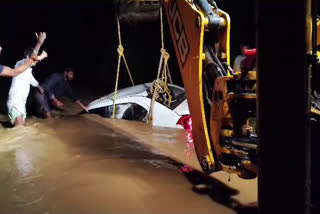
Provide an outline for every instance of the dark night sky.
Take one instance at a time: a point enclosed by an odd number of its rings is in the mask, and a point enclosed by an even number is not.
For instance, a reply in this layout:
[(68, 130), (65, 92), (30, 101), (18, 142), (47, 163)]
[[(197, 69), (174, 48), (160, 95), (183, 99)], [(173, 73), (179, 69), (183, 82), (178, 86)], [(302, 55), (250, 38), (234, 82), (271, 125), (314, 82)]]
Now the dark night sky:
[[(13, 2), (3, 2), (1, 6), (0, 21), (1, 31), (0, 38), (3, 48), (0, 63), (14, 67), (15, 62), (23, 58), (23, 49), (35, 44), (34, 32), (47, 31), (47, 39), (43, 47), (48, 52), (49, 57), (35, 68), (33, 73), (40, 81), (51, 72), (62, 71), (65, 66), (75, 67), (77, 73), (75, 83), (80, 83), (82, 88), (98, 87), (106, 92), (113, 90), (118, 56), (116, 50), (118, 43), (116, 26), (111, 1), (89, 1), (73, 3), (47, 2), (37, 3), (29, 2), (19, 3)], [(126, 57), (136, 83), (140, 83), (152, 81), (156, 75), (160, 54), (160, 26), (159, 22), (150, 24), (141, 24), (133, 26), (122, 25), (122, 34)], [(255, 33), (254, 0), (244, 0), (240, 1), (230, 0), (220, 0), (216, 1), (220, 7), (230, 14), (231, 18), (232, 30), (231, 38), (232, 58), (240, 52), (239, 48), (240, 42), (245, 42), (254, 47), (255, 42)], [(169, 35), (166, 31), (166, 48), (171, 56), (169, 62), (174, 81), (181, 85), (181, 80)], [(122, 68), (119, 87), (125, 87), (130, 85), (128, 76)], [(0, 83), (1, 92), (7, 91), (10, 84), (10, 79), (1, 78)]]

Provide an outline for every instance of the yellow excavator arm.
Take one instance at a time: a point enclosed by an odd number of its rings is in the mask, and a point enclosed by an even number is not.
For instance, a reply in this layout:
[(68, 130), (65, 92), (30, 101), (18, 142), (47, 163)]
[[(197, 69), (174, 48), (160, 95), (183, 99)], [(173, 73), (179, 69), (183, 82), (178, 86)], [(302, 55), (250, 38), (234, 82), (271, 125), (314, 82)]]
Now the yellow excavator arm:
[(165, 0), (164, 6), (183, 81), (192, 119), (192, 132), (197, 156), (204, 172), (209, 173), (220, 170), (236, 173), (243, 178), (252, 178), (256, 176), (256, 160), (257, 138), (254, 131), (255, 117), (255, 103), (256, 99), (255, 90), (256, 76), (254, 71), (248, 70), (235, 74), (230, 67), (230, 29), (231, 23), (229, 15), (218, 7), (214, 1), (201, 0), (191, 1)]

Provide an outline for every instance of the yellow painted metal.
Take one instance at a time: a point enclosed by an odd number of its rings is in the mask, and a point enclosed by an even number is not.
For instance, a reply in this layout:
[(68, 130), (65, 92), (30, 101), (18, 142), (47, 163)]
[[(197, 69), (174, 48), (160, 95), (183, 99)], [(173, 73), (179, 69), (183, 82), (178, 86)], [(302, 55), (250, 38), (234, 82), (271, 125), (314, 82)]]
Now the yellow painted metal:
[(232, 137), (233, 131), (231, 130), (221, 130), (220, 133), (221, 136), (230, 137)]
[(246, 99), (255, 100), (256, 98), (256, 94), (254, 93), (237, 93), (239, 94), (228, 93), (225, 99), (227, 100), (225, 101), (228, 101), (234, 99)]
[(311, 1), (309, 1), (307, 2), (306, 17), (305, 15), (306, 19), (306, 29), (305, 34), (306, 32), (307, 49), (307, 53), (311, 52), (312, 48), (312, 24), (311, 7)]
[(320, 19), (317, 19), (317, 45), (320, 45)]
[[(307, 52), (310, 53), (312, 49), (312, 23), (311, 8), (311, 1), (308, 1), (306, 20), (307, 26), (306, 32), (307, 44)], [(318, 17), (317, 22), (317, 45), (320, 45), (320, 20)]]
[[(244, 80), (253, 80), (255, 81), (257, 76), (256, 73), (256, 71), (248, 71), (248, 72), (245, 77)], [(240, 72), (236, 72), (235, 75), (232, 76), (228, 76), (224, 77), (226, 81), (237, 80), (241, 78), (242, 73)]]
[(202, 21), (205, 27), (207, 27), (209, 23), (209, 19), (206, 17), (204, 17)]
[[(205, 26), (204, 22), (205, 18), (201, 11), (196, 8), (193, 4), (188, 1), (174, 0), (170, 0), (164, 3), (164, 4), (169, 26), (171, 35), (177, 56), (178, 62), (184, 85), (191, 115), (193, 122), (192, 133), (193, 133), (195, 148), (199, 162), (202, 163), (204, 159), (208, 162), (209, 168), (215, 168), (215, 160), (211, 146), (205, 114), (204, 107), (202, 84), (202, 63), (203, 49)], [(195, 27), (197, 22), (199, 26)]]
[(228, 103), (226, 101), (227, 91), (227, 87), (226, 78), (228, 77), (218, 77), (215, 82), (214, 88), (213, 90), (213, 94), (221, 94), (221, 99), (217, 100), (213, 99), (211, 111), (210, 116), (210, 128), (211, 126), (210, 132), (213, 145), (215, 153), (218, 159), (222, 158), (222, 153), (231, 154), (231, 153), (232, 152), (225, 148), (220, 144), (221, 130), (222, 127), (224, 123), (228, 122), (231, 128), (233, 125), (232, 120), (226, 121), (223, 119), (228, 117), (231, 118), (231, 115), (227, 115), (230, 114)]
[[(204, 108), (203, 91), (203, 73), (202, 62), (205, 57), (203, 53), (204, 37), (205, 31), (207, 30), (208, 20), (200, 9), (194, 4), (186, 0), (165, 0), (164, 4), (170, 31), (178, 61), (179, 66), (183, 81), (189, 106), (190, 112), (193, 122), (193, 133), (195, 148), (199, 162), (201, 163), (205, 160), (211, 169), (217, 169), (214, 151), (216, 152), (215, 143), (209, 136), (209, 131)], [(220, 28), (218, 34), (218, 43), (214, 44), (210, 44), (219, 54), (221, 61), (230, 64), (230, 29), (231, 23), (229, 15), (225, 12), (219, 9), (218, 14), (224, 22), (223, 27)], [(227, 75), (231, 77), (230, 73)], [(224, 116), (228, 119), (227, 115)], [(213, 147), (215, 148), (213, 152)]]
[(248, 170), (252, 172), (256, 172), (257, 174), (257, 165), (253, 163), (249, 160), (242, 160), (240, 163), (242, 167), (247, 169)]
[[(224, 46), (221, 48), (223, 48), (221, 52), (225, 53), (226, 55), (226, 61), (229, 66), (230, 64), (230, 39), (231, 21), (230, 16), (225, 12), (224, 11), (219, 9), (219, 11), (218, 15), (223, 18), (226, 24), (226, 27), (225, 25), (220, 33), (220, 37), (223, 37), (219, 39), (222, 44), (220, 45)], [(228, 71), (228, 75), (230, 76), (231, 75)]]
[(206, 58), (206, 56), (204, 52), (202, 55), (202, 60), (205, 60)]
[(311, 110), (312, 113), (320, 116), (320, 111), (312, 107)]

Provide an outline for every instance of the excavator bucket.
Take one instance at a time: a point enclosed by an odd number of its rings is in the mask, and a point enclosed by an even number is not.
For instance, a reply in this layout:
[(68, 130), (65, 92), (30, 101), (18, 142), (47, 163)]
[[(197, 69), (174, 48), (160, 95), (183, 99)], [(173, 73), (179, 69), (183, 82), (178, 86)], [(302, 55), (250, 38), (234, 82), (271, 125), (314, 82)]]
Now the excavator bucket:
[(116, 9), (116, 13), (118, 16), (120, 22), (134, 23), (149, 22), (154, 22), (159, 20), (159, 10), (161, 6), (161, 2), (158, 0), (114, 0), (113, 3)]

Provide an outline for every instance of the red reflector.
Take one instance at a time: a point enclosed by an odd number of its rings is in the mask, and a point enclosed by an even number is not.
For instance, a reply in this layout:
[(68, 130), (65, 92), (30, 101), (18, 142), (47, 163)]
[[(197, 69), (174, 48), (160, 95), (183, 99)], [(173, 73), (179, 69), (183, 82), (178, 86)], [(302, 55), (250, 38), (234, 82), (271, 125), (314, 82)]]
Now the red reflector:
[(255, 56), (256, 54), (256, 49), (248, 49), (244, 50), (245, 57), (246, 56)]
[(186, 130), (187, 130), (191, 131), (192, 129), (192, 120), (190, 115), (184, 115), (178, 120), (179, 121), (175, 124), (180, 125)]

